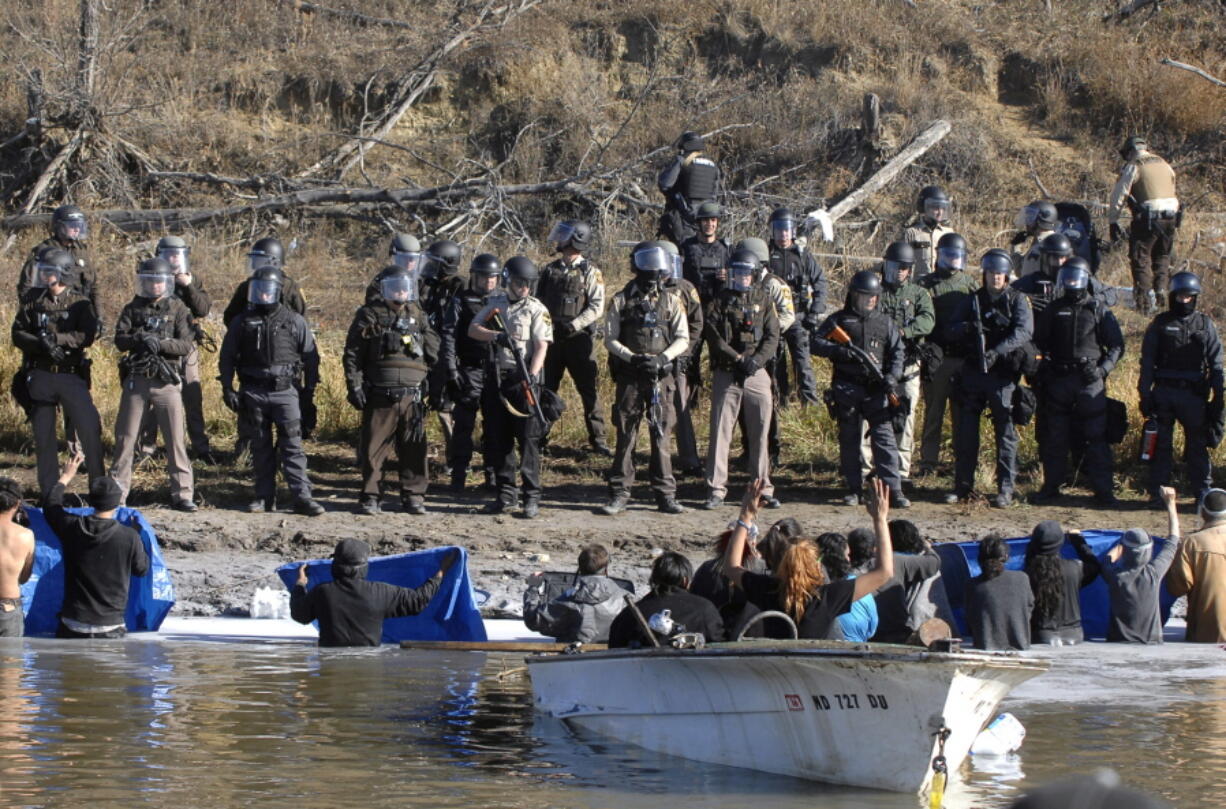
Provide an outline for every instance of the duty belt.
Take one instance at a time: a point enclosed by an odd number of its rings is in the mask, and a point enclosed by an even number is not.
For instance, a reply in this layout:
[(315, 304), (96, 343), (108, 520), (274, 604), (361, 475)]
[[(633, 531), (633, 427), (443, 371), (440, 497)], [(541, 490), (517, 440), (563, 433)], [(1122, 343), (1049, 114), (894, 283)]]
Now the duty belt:
[(421, 386), (408, 386), (388, 387), (376, 386), (372, 388), (372, 392), (393, 402), (398, 402), (407, 397), (411, 403), (422, 401), (423, 395)]
[(56, 363), (48, 361), (44, 359), (36, 359), (29, 361), (29, 368), (45, 371), (51, 373), (62, 373), (78, 375), (81, 371), (82, 365), (81, 359), (73, 362)]
[(240, 382), (243, 387), (258, 389), (269, 389), (277, 391), (283, 391), (292, 388), (293, 376), (289, 375), (280, 376), (260, 375), (251, 375), (240, 370), (238, 374)]
[(1084, 364), (1081, 360), (1061, 361), (1049, 360), (1047, 365), (1053, 372), (1061, 374), (1068, 374), (1079, 373)]
[(1202, 379), (1157, 378), (1155, 384), (1158, 386), (1168, 387), (1178, 389), (1208, 389), (1208, 384), (1206, 380)]

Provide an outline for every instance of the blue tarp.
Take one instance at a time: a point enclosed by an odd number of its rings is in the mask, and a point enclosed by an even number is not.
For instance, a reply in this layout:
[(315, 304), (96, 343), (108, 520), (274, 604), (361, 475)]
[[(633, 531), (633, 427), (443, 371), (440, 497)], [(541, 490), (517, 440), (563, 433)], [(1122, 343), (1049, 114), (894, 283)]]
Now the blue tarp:
[[(40, 508), (27, 507), (26, 512), (36, 539), (35, 561), (31, 578), (21, 589), (25, 615), (25, 634), (30, 635), (54, 635), (64, 596), (64, 571), (60, 540), (48, 524)], [(161, 555), (154, 530), (137, 509), (122, 507), (116, 510), (115, 518), (120, 522), (137, 529), (150, 559), (150, 571), (145, 577), (132, 577), (125, 620), (128, 632), (157, 631), (175, 602), (173, 584)], [(84, 515), (94, 513), (91, 508), (71, 508), (70, 513)]]
[[(937, 549), (942, 561), (942, 578), (954, 616), (963, 635), (968, 633), (964, 612), (965, 589), (969, 580), (979, 575), (981, 571), (978, 561), (978, 542), (938, 544)], [(1105, 638), (1110, 617), (1109, 590), (1101, 576), (1080, 591), (1083, 630), (1087, 638)], [(1120, 539), (1123, 532), (1112, 530), (1083, 530), (1082, 534), (1097, 557), (1106, 564), (1105, 555)], [(1029, 537), (1006, 540), (1011, 552), (1006, 569), (1022, 570)], [(1167, 621), (1174, 598), (1167, 590), (1164, 583), (1161, 588), (1159, 601), (1163, 625)], [(1066, 541), (1060, 555), (1072, 559), (1077, 559), (1076, 551)], [(1165, 538), (1154, 536), (1154, 555), (1158, 553), (1166, 542)]]
[[(403, 640), (431, 640), (486, 641), (487, 637), (483, 621), (477, 608), (467, 566), (467, 552), (460, 547), (460, 557), (447, 573), (438, 592), (420, 615), (384, 620), (382, 642), (397, 643)], [(370, 558), (367, 579), (407, 587), (417, 588), (437, 572), (443, 556), (452, 549), (445, 547), (396, 555)], [(331, 579), (331, 559), (307, 561), (308, 590)], [(278, 567), (277, 573), (287, 588), (293, 589), (302, 561)]]

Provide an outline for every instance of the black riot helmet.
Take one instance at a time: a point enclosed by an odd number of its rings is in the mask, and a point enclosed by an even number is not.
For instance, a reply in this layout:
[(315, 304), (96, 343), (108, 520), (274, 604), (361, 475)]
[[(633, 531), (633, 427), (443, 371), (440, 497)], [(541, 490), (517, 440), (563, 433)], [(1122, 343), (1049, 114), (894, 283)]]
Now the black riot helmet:
[(981, 259), (981, 270), (985, 275), (989, 273), (994, 274), (1002, 274), (1007, 275), (1013, 271), (1013, 264), (1012, 259), (1008, 252), (1000, 248), (992, 248)]
[(58, 207), (52, 212), (51, 227), (53, 236), (62, 242), (84, 242), (88, 236), (88, 224), (84, 211), (78, 206), (71, 204), (66, 204)]
[(952, 273), (965, 269), (968, 250), (966, 241), (959, 233), (947, 233), (940, 238), (937, 243), (935, 263), (937, 270)]
[(414, 273), (420, 272), (422, 255), (420, 242), (417, 238), (409, 234), (397, 233), (392, 238), (389, 245), (388, 256), (396, 266)]
[(1031, 232), (1050, 230), (1054, 229), (1058, 220), (1058, 215), (1055, 205), (1047, 201), (1037, 200), (1025, 206), (1019, 214), (1017, 224), (1021, 228)]
[(868, 270), (862, 270), (854, 274), (849, 284), (846, 305), (862, 317), (866, 316), (876, 305), (882, 292), (882, 281), (876, 273)]
[(1057, 278), (1057, 282), (1064, 296), (1077, 301), (1085, 300), (1088, 296), (1091, 276), (1089, 263), (1082, 257), (1072, 257), (1061, 268)]
[(676, 148), (680, 151), (687, 153), (691, 152), (702, 151), (705, 147), (705, 142), (702, 136), (698, 133), (694, 131), (685, 131), (680, 135), (675, 143)]
[(796, 218), (793, 212), (788, 207), (781, 207), (774, 210), (770, 217), (771, 240), (778, 246), (782, 246), (781, 242), (786, 241), (790, 244), (796, 233)]
[(58, 247), (50, 246), (40, 250), (36, 256), (35, 263), (36, 276), (35, 287), (49, 287), (56, 283), (71, 287), (75, 281), (76, 275), (75, 268), (72, 257), (67, 251)]
[(754, 285), (758, 270), (762, 263), (757, 252), (747, 248), (739, 248), (734, 250), (730, 258), (728, 270), (728, 278), (726, 288), (738, 293), (748, 292)]
[(722, 217), (723, 213), (721, 206), (715, 201), (708, 200), (701, 203), (696, 210), (695, 217), (696, 220), (709, 219), (718, 219)]
[(394, 264), (383, 269), (379, 274), (380, 288), (380, 293), (384, 301), (390, 304), (406, 304), (418, 300), (418, 286), (416, 273)]
[(177, 236), (169, 235), (161, 238), (158, 242), (155, 249), (155, 255), (166, 260), (170, 265), (174, 275), (190, 274), (190, 247), (184, 239)]
[(935, 185), (930, 185), (921, 189), (917, 201), (917, 210), (932, 226), (948, 220), (951, 203), (950, 198), (942, 187)]
[[(1195, 311), (1202, 288), (1200, 280), (1195, 274), (1186, 271), (1177, 273), (1169, 280), (1168, 310), (1180, 316), (1188, 315)], [(1176, 297), (1191, 295), (1190, 300), (1185, 302), (1178, 301)]]
[(248, 303), (258, 308), (266, 309), (272, 309), (280, 303), (284, 284), (284, 275), (280, 268), (271, 266), (264, 266), (254, 271), (250, 279), (248, 287)]
[(897, 289), (903, 282), (902, 273), (913, 268), (915, 260), (914, 250), (910, 243), (904, 240), (900, 240), (891, 243), (886, 250), (881, 267), (882, 281), (885, 287), (892, 290)]
[(587, 223), (575, 220), (565, 220), (554, 225), (546, 241), (553, 246), (554, 252), (560, 252), (565, 248), (569, 247), (579, 252), (586, 250), (590, 242), (591, 236), (591, 228)]
[(266, 267), (274, 267), (278, 269), (282, 268), (284, 263), (284, 249), (282, 244), (277, 238), (267, 237), (254, 242), (247, 255), (249, 266), (253, 279), (257, 270)]
[(439, 240), (430, 245), (426, 253), (426, 276), (445, 278), (455, 276), (459, 271), (462, 249), (458, 243), (450, 240)]
[(1041, 257), (1041, 265), (1044, 272), (1051, 277), (1056, 277), (1061, 266), (1073, 255), (1072, 244), (1066, 235), (1059, 233), (1053, 233), (1044, 238), (1039, 246)]
[(630, 260), (631, 268), (637, 279), (647, 284), (655, 284), (660, 283), (672, 277), (673, 260), (671, 255), (659, 241), (644, 241), (635, 245), (631, 253)]
[[(535, 263), (523, 256), (515, 256), (507, 260), (503, 267), (503, 274), (507, 291), (513, 291), (512, 281), (522, 281), (528, 285), (527, 295), (534, 294), (536, 283), (539, 278), (539, 272)], [(518, 300), (518, 297), (511, 297), (512, 300)]]
[(1119, 149), (1119, 153), (1122, 159), (1129, 160), (1135, 152), (1148, 150), (1148, 143), (1144, 136), (1135, 134), (1128, 136)]
[(159, 257), (153, 257), (139, 262), (136, 273), (136, 294), (141, 297), (156, 300), (163, 298), (170, 294), (173, 284), (174, 269), (166, 259)]
[(501, 284), (502, 265), (500, 261), (495, 255), (486, 253), (476, 255), (469, 266), (469, 288), (477, 292), (488, 293), (489, 289), (488, 279), (495, 276)]

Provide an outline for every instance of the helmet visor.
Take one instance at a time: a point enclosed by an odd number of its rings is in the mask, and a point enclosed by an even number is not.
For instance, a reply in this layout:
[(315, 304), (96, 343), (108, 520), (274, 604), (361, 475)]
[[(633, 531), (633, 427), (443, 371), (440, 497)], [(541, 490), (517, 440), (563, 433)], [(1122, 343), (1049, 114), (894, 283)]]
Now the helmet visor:
[(84, 217), (78, 214), (70, 216), (55, 223), (55, 234), (61, 241), (85, 241), (88, 236), (88, 223)]
[(795, 233), (795, 224), (794, 220), (788, 219), (779, 219), (771, 221), (771, 231), (773, 240), (778, 244), (789, 242), (794, 239)]
[(884, 284), (891, 286), (896, 286), (902, 283), (903, 277), (903, 273), (911, 270), (911, 265), (899, 261), (891, 260), (884, 260), (882, 266), (882, 280)]
[(671, 255), (664, 248), (652, 246), (638, 250), (633, 254), (632, 259), (633, 266), (636, 272), (649, 273), (664, 276), (671, 275), (673, 263)]
[(947, 220), (949, 212), (949, 203), (947, 200), (927, 199), (924, 204), (924, 215), (934, 222), (942, 222)]
[(869, 292), (853, 291), (851, 296), (852, 307), (859, 315), (865, 315), (876, 307), (878, 300), (878, 295)]
[(415, 275), (406, 273), (399, 273), (386, 276), (381, 280), (381, 295), (386, 301), (394, 303), (405, 303), (417, 300), (417, 285)]
[(248, 302), (257, 305), (271, 305), (279, 302), (281, 297), (282, 285), (279, 281), (268, 279), (251, 279), (248, 290)]
[(167, 295), (171, 287), (172, 279), (170, 275), (162, 273), (138, 273), (136, 283), (136, 294), (141, 297), (152, 299), (158, 299)]
[(670, 255), (672, 262), (671, 277), (675, 280), (680, 280), (683, 276), (683, 258), (679, 255)]
[(755, 272), (757, 268), (754, 264), (747, 262), (733, 262), (729, 268), (729, 287), (735, 291), (744, 292), (749, 291), (753, 285)]
[(263, 251), (257, 251), (253, 250), (247, 254), (249, 270), (253, 273), (261, 269), (268, 268), (279, 268), (280, 264), (279, 260), (270, 254)]
[(965, 268), (967, 253), (963, 248), (946, 247), (937, 249), (937, 260), (939, 265), (946, 268), (954, 270), (961, 270)]
[(555, 249), (561, 249), (569, 244), (575, 232), (575, 227), (570, 222), (559, 222), (553, 226), (546, 240), (550, 244), (554, 245)]
[(423, 255), (421, 252), (402, 252), (393, 250), (391, 255), (392, 261), (396, 266), (411, 273), (415, 273), (420, 269)]
[(1015, 220), (1015, 225), (1020, 228), (1027, 229), (1034, 227), (1039, 215), (1038, 209), (1032, 205), (1027, 205), (1020, 210)]
[(171, 267), (175, 275), (186, 274), (190, 274), (189, 248), (185, 247), (170, 247), (157, 250), (157, 257), (164, 259)]
[(41, 288), (49, 287), (57, 283), (64, 283), (64, 278), (62, 269), (58, 265), (39, 263), (36, 266), (35, 286)]

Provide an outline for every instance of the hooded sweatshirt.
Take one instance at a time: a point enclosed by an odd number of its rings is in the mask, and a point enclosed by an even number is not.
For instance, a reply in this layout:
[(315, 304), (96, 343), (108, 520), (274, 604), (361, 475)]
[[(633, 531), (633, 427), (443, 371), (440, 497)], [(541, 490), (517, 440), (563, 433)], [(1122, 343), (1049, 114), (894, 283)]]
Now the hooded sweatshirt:
[(64, 485), (57, 482), (46, 496), (44, 503), (44, 516), (60, 540), (65, 567), (64, 598), (61, 617), (98, 628), (124, 625), (131, 576), (145, 576), (149, 568), (149, 559), (138, 531), (113, 519), (72, 514), (63, 509)]
[(1101, 564), (1101, 573), (1109, 588), (1111, 611), (1111, 617), (1106, 640), (1118, 642), (1161, 643), (1163, 638), (1159, 606), (1159, 590), (1163, 578), (1173, 562), (1179, 543), (1168, 539), (1157, 556), (1153, 556), (1153, 544), (1146, 532), (1131, 528), (1125, 535), (1136, 534), (1135, 540), (1144, 542), (1140, 547), (1131, 547), (1126, 542), (1120, 559), (1115, 563)]
[[(1057, 639), (1066, 643), (1076, 643), (1085, 639), (1081, 623), (1080, 589), (1094, 579), (1096, 571), (1085, 569), (1081, 561), (1059, 557), (1061, 547), (1064, 543), (1064, 532), (1057, 522), (1048, 520), (1039, 523), (1035, 528), (1026, 552), (1026, 567), (1028, 573), (1031, 559), (1036, 556), (1054, 555), (1059, 558), (1061, 574), (1062, 594), (1059, 605), (1051, 616), (1042, 616), (1037, 603), (1031, 616), (1031, 644), (1050, 643)], [(1031, 584), (1037, 602), (1039, 589), (1032, 577)]]
[(607, 641), (612, 622), (625, 606), (623, 597), (627, 592), (611, 579), (602, 575), (580, 576), (576, 585), (551, 601), (544, 601), (543, 587), (529, 587), (524, 596), (524, 622), (528, 629), (554, 638), (561, 643), (603, 643)]
[(365, 563), (353, 565), (334, 562), (332, 566), (333, 581), (320, 584), (309, 591), (305, 587), (296, 585), (291, 592), (290, 606), (291, 616), (295, 621), (305, 624), (315, 620), (319, 622), (319, 646), (324, 647), (377, 646), (381, 644), (383, 619), (417, 615), (426, 607), (439, 588), (441, 579), (433, 576), (417, 588), (406, 588), (383, 582), (366, 581), (367, 567)]

